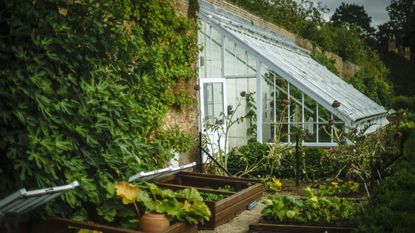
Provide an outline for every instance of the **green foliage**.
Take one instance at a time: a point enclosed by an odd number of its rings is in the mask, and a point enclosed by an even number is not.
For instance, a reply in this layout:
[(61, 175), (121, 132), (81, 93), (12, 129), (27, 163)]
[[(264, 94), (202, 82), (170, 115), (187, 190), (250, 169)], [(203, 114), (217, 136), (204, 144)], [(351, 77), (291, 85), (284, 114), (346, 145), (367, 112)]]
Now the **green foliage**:
[(339, 182), (334, 181), (329, 184), (331, 185), (319, 185), (317, 191), (319, 196), (347, 196), (353, 194), (357, 194), (360, 188), (360, 184), (354, 181), (340, 182)]
[(302, 161), (302, 167), (304, 175), (303, 176), (307, 179), (313, 180), (332, 177), (336, 172), (338, 168), (336, 165), (336, 159), (329, 151), (324, 149), (320, 147), (302, 147), (302, 154), (303, 152)]
[[(145, 183), (144, 189), (141, 189), (137, 199), (137, 201), (144, 205), (147, 211), (166, 214), (171, 219), (187, 222), (193, 224), (203, 223), (205, 220), (209, 220), (211, 213), (209, 209), (203, 201), (203, 199), (199, 192), (194, 188), (188, 188), (175, 192), (168, 189), (161, 189), (154, 184), (150, 183)], [(177, 198), (185, 199), (183, 201), (178, 201)]]
[(251, 93), (246, 93), (246, 98), (245, 96), (246, 101), (247, 115), (246, 113), (245, 117), (248, 121), (249, 126), (247, 130), (247, 135), (250, 136), (250, 139), (248, 140), (252, 141), (252, 140), (256, 141), (257, 135), (257, 126), (256, 121), (257, 123), (257, 118), (256, 111), (257, 109), (255, 101), (255, 92), (249, 92)]
[(363, 128), (359, 130), (351, 130), (340, 137), (342, 142), (338, 141), (339, 145), (331, 151), (336, 158), (336, 166), (339, 167), (335, 176), (335, 178), (344, 178), (352, 180), (360, 180), (364, 182), (370, 178), (374, 169), (381, 164), (381, 154), (385, 152), (387, 149), (385, 145), (385, 141), (387, 136), (386, 129), (381, 129), (371, 134), (364, 134), (367, 128)]
[(287, 166), (287, 163), (291, 164), (294, 157), (290, 154), (292, 149), (290, 146), (278, 145), (270, 145), (259, 143), (254, 141), (238, 148), (234, 148), (229, 154), (228, 165), (228, 170), (238, 176), (272, 176), (276, 175), (280, 176), (284, 176), (291, 172), (292, 166)]
[[(202, 192), (201, 195), (205, 201), (218, 201), (226, 198), (227, 196), (220, 194), (210, 193), (206, 192)], [(217, 188), (217, 190), (222, 191), (231, 192), (235, 192), (235, 188), (229, 185), (227, 185)], [(213, 189), (210, 187), (205, 187), (211, 189)]]
[(201, 195), (203, 198), (203, 200), (208, 201), (213, 201), (213, 202), (221, 200), (225, 198), (227, 196), (220, 194), (208, 193), (202, 192)]
[[(93, 220), (104, 221), (110, 218), (101, 216), (105, 212), (123, 214), (112, 204), (110, 187), (113, 180), (123, 180), (135, 173), (163, 166), (173, 156), (168, 152), (176, 146), (171, 137), (157, 138), (163, 117), (170, 106), (166, 93), (180, 79), (191, 79), (195, 74), (192, 64), (197, 51), (195, 23), (177, 15), (168, 2), (164, 0), (112, 1), (88, 0), (72, 1), (1, 1), (0, 22), (0, 110), (0, 193), (8, 193), (22, 187), (30, 188), (43, 188), (78, 180), (82, 187), (76, 192), (70, 192), (61, 196), (60, 208), (48, 208), (50, 215), (70, 215), (82, 219), (89, 217)], [(184, 148), (184, 143), (180, 140), (178, 148)]]
[(415, 72), (415, 61), (409, 61), (397, 54), (393, 53), (383, 54), (381, 58), (390, 71), (389, 75), (389, 79), (393, 84), (394, 90), (397, 94), (405, 96), (415, 96), (415, 88), (413, 88), (415, 85), (415, 76), (413, 75)]
[(264, 186), (265, 190), (267, 190), (269, 192), (277, 192), (281, 191), (283, 185), (280, 180), (274, 177), (269, 177), (265, 178), (262, 178), (261, 180)]
[(166, 216), (172, 220), (185, 221), (192, 224), (198, 224), (199, 221), (204, 222), (204, 220), (209, 220), (211, 215), (210, 211), (204, 202), (202, 197), (198, 191), (194, 188), (188, 188), (175, 192), (169, 189), (160, 189), (157, 185), (150, 183), (143, 183), (139, 185), (134, 185), (124, 181), (115, 183), (115, 189), (117, 196), (121, 197), (123, 205), (133, 204), (139, 216), (140, 214), (137, 204), (141, 204), (145, 209), (147, 211), (155, 213), (166, 214)]
[(360, 56), (356, 62), (360, 67), (360, 71), (353, 77), (346, 79), (346, 81), (350, 82), (353, 86), (365, 94), (370, 98), (376, 102), (385, 104), (387, 106), (391, 106), (391, 99), (393, 95), (393, 91), (392, 87), (390, 83), (387, 79), (388, 72), (389, 72), (387, 68), (382, 62), (379, 58), (378, 54), (371, 50), (367, 50), (366, 52)]
[[(414, 54), (415, 48), (415, 2), (412, 0), (392, 0), (390, 5), (387, 8), (388, 14), (390, 18), (390, 24), (394, 34), (396, 37), (399, 44), (410, 47), (412, 54)], [(415, 56), (412, 55), (411, 61), (415, 60)]]
[(412, 232), (415, 227), (415, 215), (414, 211), (415, 207), (415, 175), (413, 172), (413, 168), (415, 164), (415, 151), (412, 149), (415, 142), (415, 130), (413, 133), (406, 143), (405, 147), (403, 160), (399, 162), (395, 173), (391, 176), (383, 180), (371, 197), (367, 205), (362, 210), (356, 218), (356, 227), (355, 232), (370, 233), (374, 232), (379, 233), (393, 232), (406, 233)]
[(284, 223), (309, 223), (311, 224), (316, 223), (323, 224), (347, 221), (351, 220), (357, 209), (358, 204), (347, 200), (334, 197), (322, 197), (317, 195), (311, 188), (307, 187), (304, 192), (304, 200), (290, 195), (285, 196), (277, 195), (270, 196), (264, 201), (267, 206), (262, 211), (262, 216), (269, 221), (274, 221)]
[(313, 52), (312, 57), (321, 64), (323, 65), (329, 70), (333, 73), (337, 75), (339, 75), (339, 73), (336, 67), (335, 66), (335, 61), (334, 59), (330, 59), (326, 57), (323, 53), (315, 52)]
[(394, 96), (392, 100), (392, 105), (394, 109), (403, 109), (408, 110), (412, 112), (415, 112), (415, 96), (410, 97), (406, 96)]
[(238, 148), (233, 148), (231, 152), (229, 153), (228, 166), (228, 170), (231, 172), (235, 174), (240, 171), (242, 171), (248, 166), (251, 164), (256, 163), (260, 161), (262, 157), (265, 157), (268, 152), (269, 148), (266, 144), (264, 144), (257, 142), (250, 142), (246, 145), (242, 146)]
[(161, 146), (165, 148), (169, 148), (177, 152), (183, 152), (187, 151), (191, 149), (193, 144), (193, 140), (192, 135), (185, 133), (181, 132), (179, 126), (175, 126), (169, 129), (161, 129), (157, 138), (161, 140)]
[(360, 6), (352, 3), (350, 4), (342, 2), (340, 6), (336, 9), (330, 20), (335, 25), (343, 25), (349, 27), (354, 27), (355, 29), (366, 42), (370, 42), (373, 46), (373, 37), (375, 29), (370, 26), (371, 22), (372, 22), (371, 17), (369, 17), (365, 10), (363, 6)]

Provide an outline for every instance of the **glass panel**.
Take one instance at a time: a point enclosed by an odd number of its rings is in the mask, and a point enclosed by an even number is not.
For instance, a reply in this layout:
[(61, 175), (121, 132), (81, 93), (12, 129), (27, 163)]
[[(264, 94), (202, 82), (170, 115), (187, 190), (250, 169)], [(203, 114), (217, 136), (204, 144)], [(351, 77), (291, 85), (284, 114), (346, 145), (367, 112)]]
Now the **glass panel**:
[(301, 129), (302, 127), (302, 104), (301, 106), (302, 100), (302, 92), (294, 86), (290, 84), (290, 125), (291, 141), (292, 143), (294, 138), (293, 135), (295, 135), (297, 129)]
[(235, 53), (235, 44), (227, 38), (225, 36), (225, 75), (229, 76), (230, 75), (235, 75), (236, 71)]
[(288, 82), (280, 76), (276, 74), (275, 81), (276, 84), (275, 88), (276, 97), (275, 95), (276, 106), (276, 118), (277, 122), (281, 123), (285, 123), (288, 122), (288, 111), (289, 99), (287, 94), (288, 92)]
[(328, 124), (319, 124), (319, 142), (331, 142), (331, 126)]
[(212, 47), (211, 62), (211, 74), (212, 74), (211, 78), (221, 78), (222, 76), (222, 70), (221, 51), (221, 34), (212, 28), (211, 31), (211, 35), (212, 39), (211, 42)]
[(238, 46), (236, 48), (236, 60), (237, 58), (236, 67), (236, 75), (246, 75), (247, 73), (247, 55), (245, 51), (246, 50), (244, 50)]
[(275, 131), (276, 133), (275, 141), (278, 142), (287, 143), (288, 141), (288, 124), (284, 123), (279, 123), (281, 124), (277, 124), (277, 127)]
[[(205, 44), (204, 49), (205, 47), (205, 58), (204, 60), (206, 68), (206, 73), (205, 78), (211, 78), (211, 73), (212, 69), (211, 64), (212, 59), (211, 40), (209, 36), (206, 36)], [(206, 35), (209, 35), (210, 33), (211, 28), (209, 25), (207, 28)]]
[[(205, 47), (206, 43), (206, 38), (204, 34), (200, 32), (198, 34), (199, 38), (199, 42), (202, 49), (200, 52), (199, 63), (199, 73), (198, 71), (199, 78), (205, 78), (206, 74), (206, 66), (205, 62), (206, 58), (206, 51)], [(201, 24), (204, 25), (204, 23)]]
[(318, 110), (319, 118), (319, 123), (328, 123), (331, 118), (331, 113), (323, 107), (320, 104), (318, 107), (319, 112)]
[(255, 75), (256, 73), (256, 60), (254, 56), (248, 54), (248, 75)]
[(341, 139), (345, 129), (345, 125), (342, 123), (336, 123), (333, 127), (333, 141), (336, 142), (341, 141)]
[(262, 128), (262, 137), (263, 143), (272, 143), (274, 141), (273, 138), (273, 134), (272, 136), (273, 129), (271, 123), (264, 123)]
[(315, 101), (306, 95), (304, 95), (304, 127), (303, 125), (304, 133), (304, 141), (307, 142), (317, 142), (316, 123), (317, 116), (316, 111), (316, 107), (317, 105)]
[[(228, 105), (227, 109), (232, 110), (226, 114), (233, 114), (232, 120), (235, 120), (246, 115), (247, 113), (246, 101), (241, 97), (240, 92), (245, 91), (246, 93), (247, 85), (247, 79), (241, 78), (236, 79), (226, 79), (227, 97), (227, 105)], [(248, 143), (247, 142), (248, 139), (247, 134), (249, 123), (246, 119), (241, 122), (233, 124), (228, 133), (229, 144), (230, 148), (237, 146), (241, 146)]]
[(272, 77), (270, 78), (271, 73), (269, 72), (268, 67), (262, 64), (261, 65), (261, 82), (262, 88), (261, 86), (262, 91), (261, 95), (262, 101), (262, 121), (264, 125), (263, 130), (263, 142), (266, 142), (273, 141), (273, 129), (270, 125), (274, 123), (274, 119), (272, 114), (273, 110), (273, 95), (272, 97), (273, 87), (272, 82), (273, 78)]
[(208, 120), (210, 124), (221, 124), (223, 123), (223, 119), (221, 115), (221, 113), (223, 113), (224, 106), (223, 97), (223, 84), (221, 83), (205, 83), (204, 85), (203, 83), (204, 97), (204, 113), (205, 121)]

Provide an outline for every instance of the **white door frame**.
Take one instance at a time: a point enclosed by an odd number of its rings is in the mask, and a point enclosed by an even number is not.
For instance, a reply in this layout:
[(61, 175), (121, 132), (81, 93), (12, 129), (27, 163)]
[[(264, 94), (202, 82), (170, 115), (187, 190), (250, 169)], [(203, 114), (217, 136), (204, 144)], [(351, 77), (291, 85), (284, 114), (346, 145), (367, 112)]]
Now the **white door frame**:
[[(205, 84), (214, 83), (221, 83), (222, 85), (222, 94), (223, 104), (222, 113), (223, 111), (225, 118), (227, 115), (227, 102), (226, 79), (220, 78), (210, 78), (208, 79), (200, 79), (199, 82), (200, 92), (199, 90), (200, 97), (199, 95), (200, 101), (200, 129), (202, 133), (202, 135), (205, 131), (204, 127), (205, 109), (205, 99), (204, 86)], [(206, 155), (203, 155), (202, 162), (205, 163), (208, 161)], [(208, 151), (211, 153), (212, 155), (212, 151)], [(223, 143), (225, 143), (224, 140), (223, 138)], [(223, 123), (226, 124), (226, 121)], [(226, 146), (228, 145), (224, 145), (222, 146)]]

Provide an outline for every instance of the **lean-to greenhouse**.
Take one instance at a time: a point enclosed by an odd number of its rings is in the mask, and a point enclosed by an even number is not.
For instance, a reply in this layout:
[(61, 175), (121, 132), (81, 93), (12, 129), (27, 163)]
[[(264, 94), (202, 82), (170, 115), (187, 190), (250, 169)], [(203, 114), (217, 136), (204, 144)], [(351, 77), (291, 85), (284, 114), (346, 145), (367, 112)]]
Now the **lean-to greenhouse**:
[[(243, 116), (249, 111), (255, 111), (255, 116), (251, 118), (233, 126), (230, 130), (228, 140), (231, 147), (246, 144), (249, 139), (253, 137), (262, 143), (271, 142), (294, 143), (292, 132), (297, 128), (302, 128), (304, 133), (303, 146), (336, 146), (336, 129), (341, 130), (352, 128), (361, 128), (369, 126), (367, 133), (372, 132), (388, 123), (386, 119), (388, 111), (373, 101), (314, 60), (307, 51), (297, 46), (295, 42), (289, 38), (258, 26), (217, 6), (201, 0), (199, 13), (200, 25), (198, 39), (202, 49), (199, 55), (198, 67), (199, 71), (201, 125), (202, 129), (205, 122), (215, 118), (218, 125), (225, 122), (216, 119), (223, 118), (223, 113), (228, 114), (230, 110), (237, 110), (236, 115)], [(240, 92), (244, 92), (252, 97), (251, 104), (241, 101)]]

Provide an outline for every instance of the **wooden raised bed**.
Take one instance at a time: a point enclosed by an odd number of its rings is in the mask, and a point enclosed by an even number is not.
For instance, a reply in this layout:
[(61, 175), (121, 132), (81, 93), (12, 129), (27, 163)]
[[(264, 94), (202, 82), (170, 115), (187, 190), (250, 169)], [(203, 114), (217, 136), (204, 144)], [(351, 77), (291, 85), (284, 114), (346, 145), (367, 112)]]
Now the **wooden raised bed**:
[[(184, 172), (179, 172), (177, 174), (152, 181), (160, 187), (172, 189), (183, 189), (189, 187), (193, 187), (197, 189), (201, 192), (225, 195), (224, 199), (217, 201), (204, 201), (209, 208), (212, 214), (211, 219), (203, 224), (204, 225), (199, 224), (199, 229), (214, 229), (215, 227), (227, 222), (248, 208), (249, 205), (263, 196), (263, 187), (259, 180), (243, 178), (218, 176), (198, 173)], [(236, 192), (216, 190), (226, 185), (231, 186)]]
[(249, 225), (249, 233), (306, 233), (304, 232), (311, 233), (351, 233), (353, 229), (351, 226), (329, 226), (307, 225), (297, 225), (279, 224), (261, 223), (257, 223)]
[[(80, 228), (91, 230), (93, 230), (105, 233), (143, 233), (142, 231), (134, 230), (123, 228), (110, 226), (88, 222), (79, 221), (63, 218), (50, 218), (44, 222), (26, 221), (20, 224), (14, 233), (44, 233), (48, 232), (59, 233), (68, 233), (77, 232)], [(197, 233), (197, 226), (179, 222), (173, 224), (167, 229), (160, 233)], [(0, 232), (8, 232), (0, 226)]]

